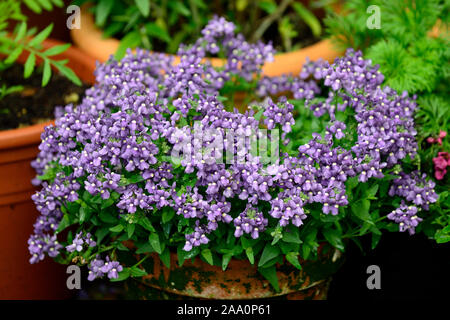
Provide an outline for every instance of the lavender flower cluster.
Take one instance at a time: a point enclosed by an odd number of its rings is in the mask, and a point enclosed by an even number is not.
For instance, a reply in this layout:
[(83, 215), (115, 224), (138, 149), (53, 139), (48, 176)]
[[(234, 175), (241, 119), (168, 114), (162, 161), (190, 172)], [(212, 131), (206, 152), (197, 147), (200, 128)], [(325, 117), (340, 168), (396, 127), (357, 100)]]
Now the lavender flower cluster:
[[(78, 199), (84, 190), (105, 200), (114, 192), (120, 195), (114, 203), (120, 213), (134, 214), (138, 211), (150, 215), (157, 209), (171, 208), (180, 217), (193, 222), (193, 232), (186, 234), (185, 250), (208, 243), (211, 235), (222, 223), (234, 228), (236, 238), (247, 234), (256, 239), (267, 230), (270, 216), (282, 227), (293, 225), (299, 227), (308, 216), (305, 206), (312, 203), (322, 204), (324, 214), (338, 215), (340, 207), (348, 205), (345, 183), (348, 178), (358, 176), (359, 181), (384, 177), (383, 168), (391, 168), (407, 155), (414, 156), (417, 149), (413, 120), (414, 100), (381, 86), (384, 77), (370, 62), (362, 59), (361, 53), (350, 50), (332, 64), (321, 61), (307, 63), (298, 77), (260, 78), (257, 93), (264, 97), (290, 91), (318, 116), (327, 113), (331, 119), (324, 136), (316, 134), (294, 154), (280, 154), (278, 163), (268, 166), (247, 154), (245, 162), (226, 163), (205, 160), (202, 153), (182, 162), (178, 169), (166, 155), (186, 144), (195, 124), (200, 122), (204, 128), (222, 132), (231, 129), (245, 136), (263, 124), (270, 128), (280, 128), (287, 135), (295, 124), (293, 106), (283, 98), (277, 102), (269, 101), (263, 113), (261, 124), (252, 111), (241, 113), (236, 109), (232, 111), (219, 99), (220, 91), (226, 82), (238, 76), (250, 81), (259, 75), (263, 64), (272, 60), (274, 52), (271, 46), (260, 43), (250, 44), (234, 32), (235, 26), (221, 18), (215, 18), (207, 25), (196, 43), (179, 49), (180, 62), (176, 65), (170, 56), (138, 50), (133, 55), (130, 51), (122, 61), (110, 60), (96, 69), (97, 83), (86, 92), (86, 96), (79, 106), (68, 105), (58, 111), (55, 126), (48, 126), (42, 136), (39, 157), (32, 163), (40, 176), (56, 168), (72, 168), (65, 171), (59, 170), (54, 181), (41, 183), (43, 188), (32, 197), (41, 214), (29, 242), (33, 263), (43, 259), (44, 255), (57, 256), (63, 247), (56, 240), (55, 232), (62, 217), (61, 207)], [(357, 141), (349, 150), (335, 142), (352, 134), (343, 122), (336, 120), (335, 113), (348, 107), (354, 108), (357, 125)], [(122, 267), (108, 257), (105, 261), (99, 258), (91, 261), (89, 279), (106, 275), (114, 279)], [(82, 250), (93, 243), (89, 236), (80, 235), (65, 249), (69, 252)], [(226, 57), (224, 65), (216, 68), (205, 57), (216, 54), (221, 50)], [(391, 213), (390, 218), (404, 223), (411, 231), (420, 220), (408, 214), (404, 220)], [(223, 148), (237, 153), (249, 147), (236, 141), (223, 141)], [(418, 186), (416, 193), (424, 194), (425, 203), (435, 201), (436, 197), (432, 189), (423, 190)], [(139, 173), (145, 181), (124, 184), (125, 175)], [(182, 178), (187, 174), (196, 174), (195, 186), (185, 186)], [(402, 181), (394, 183), (393, 191), (411, 201), (412, 196), (397, 192)], [(329, 97), (319, 100), (324, 93), (317, 81), (323, 81)], [(245, 211), (235, 209), (237, 199), (246, 203)], [(213, 142), (215, 137), (204, 138), (200, 150)], [(270, 212), (262, 211), (263, 203), (270, 206)], [(223, 156), (215, 154), (212, 159)]]

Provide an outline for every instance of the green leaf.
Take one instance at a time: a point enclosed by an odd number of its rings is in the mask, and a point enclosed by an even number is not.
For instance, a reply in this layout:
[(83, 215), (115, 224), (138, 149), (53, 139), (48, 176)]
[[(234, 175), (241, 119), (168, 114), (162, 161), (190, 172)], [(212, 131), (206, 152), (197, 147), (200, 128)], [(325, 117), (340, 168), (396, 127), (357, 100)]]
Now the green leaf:
[(372, 233), (372, 237), (371, 246), (372, 250), (375, 249), (378, 244), (380, 239), (381, 239), (381, 234)]
[(145, 229), (152, 232), (156, 232), (156, 230), (153, 226), (150, 221), (146, 216), (138, 221), (138, 224), (142, 226)]
[(203, 249), (201, 252), (201, 256), (211, 265), (213, 265), (213, 258), (212, 253), (210, 249)]
[(69, 215), (67, 214), (65, 214), (59, 223), (58, 227), (56, 231), (56, 233), (58, 233), (62, 231), (67, 228), (67, 227), (71, 225)]
[(253, 265), (254, 263), (254, 257), (253, 248), (251, 247), (249, 247), (245, 249), (245, 251), (250, 263)]
[(380, 185), (376, 184), (370, 187), (370, 188), (366, 190), (365, 194), (367, 199), (371, 200), (375, 200), (376, 198), (375, 196), (378, 190), (379, 186)]
[(135, 3), (139, 10), (142, 14), (144, 17), (148, 17), (148, 16), (150, 12), (150, 0), (135, 0)]
[(269, 282), (278, 293), (280, 291), (277, 274), (275, 265), (272, 266), (267, 268), (258, 268), (258, 272), (266, 279), (269, 281)]
[(52, 3), (48, 0), (37, 0), (39, 4), (40, 4), (42, 8), (46, 9), (47, 11), (51, 11), (53, 8)]
[(155, 23), (148, 23), (145, 25), (145, 29), (148, 35), (159, 39), (168, 43), (171, 41), (171, 38), (166, 30), (162, 28), (158, 25)]
[(34, 68), (34, 67), (36, 64), (36, 55), (35, 57), (34, 53), (30, 53), (26, 62), (25, 63), (23, 73), (23, 77), (26, 79), (30, 77), (33, 72)]
[(45, 87), (48, 83), (51, 77), (52, 72), (51, 69), (50, 63), (48, 59), (44, 59), (43, 73), (42, 80), (42, 87)]
[(224, 254), (222, 260), (222, 270), (225, 271), (233, 255), (232, 253), (226, 253), (228, 254)]
[(161, 254), (160, 257), (161, 260), (167, 268), (170, 268), (170, 251), (168, 247), (167, 246)]
[(27, 7), (34, 12), (38, 14), (40, 14), (42, 11), (41, 7), (39, 5), (36, 1), (37, 0), (23, 0)]
[(63, 64), (54, 62), (54, 64), (58, 70), (62, 74), (74, 83), (79, 86), (83, 85), (81, 81), (71, 69), (64, 65)]
[(160, 241), (159, 237), (157, 233), (151, 233), (149, 237), (150, 244), (151, 244), (154, 250), (159, 254), (161, 254), (162, 253)]
[(108, 229), (112, 232), (118, 233), (120, 232), (124, 229), (123, 225), (119, 224), (120, 225), (117, 225)]
[(360, 219), (373, 225), (369, 211), (370, 207), (370, 201), (366, 199), (361, 199), (351, 204), (351, 209), (353, 214)]
[(275, 12), (277, 8), (277, 3), (276, 5), (275, 1), (266, 0), (264, 1), (259, 1), (257, 2), (259, 7), (268, 14), (271, 14)]
[(175, 216), (175, 212), (172, 208), (168, 208), (164, 210), (162, 216), (162, 222), (165, 223), (169, 222)]
[(127, 230), (128, 238), (131, 238), (134, 233), (135, 229), (135, 224), (133, 223), (129, 223), (127, 226)]
[(79, 219), (80, 223), (82, 223), (89, 219), (90, 215), (90, 214), (92, 211), (89, 207), (81, 206), (80, 208), (79, 215)]
[(125, 280), (130, 277), (131, 273), (131, 272), (130, 268), (124, 268), (120, 273), (119, 271), (118, 278), (114, 278), (109, 281), (116, 282)]
[(26, 22), (22, 22), (21, 24), (20, 22), (19, 28), (16, 35), (15, 40), (15, 42), (22, 40), (26, 33), (27, 26)]
[(323, 230), (323, 233), (327, 241), (331, 244), (338, 249), (342, 251), (344, 250), (344, 246), (342, 242), (341, 236), (342, 236), (341, 232), (336, 229), (326, 228), (328, 229)]
[(68, 49), (71, 45), (70, 43), (66, 43), (68, 44), (57, 45), (52, 47), (48, 49), (44, 52), (44, 55), (49, 56), (57, 55), (62, 53)]
[(278, 256), (280, 253), (279, 247), (275, 246), (270, 245), (272, 244), (267, 244), (264, 249), (263, 251), (260, 259), (258, 265), (260, 267), (264, 265), (266, 263)]
[(115, 59), (119, 60), (123, 58), (125, 55), (127, 49), (130, 48), (134, 48), (140, 44), (141, 42), (141, 38), (139, 32), (135, 31), (128, 33), (127, 35), (123, 37), (115, 54)]
[(50, 34), (53, 28), (53, 24), (51, 24), (48, 26), (34, 37), (32, 38), (28, 44), (29, 46), (34, 47), (37, 45), (42, 43)]
[(114, 1), (108, 0), (100, 0), (97, 5), (96, 7), (95, 16), (95, 24), (100, 27), (104, 26), (108, 16), (109, 15), (114, 4)]
[(103, 210), (109, 207), (114, 204), (115, 200), (111, 197), (107, 199), (102, 201), (101, 205), (101, 209)]
[(98, 229), (95, 234), (97, 238), (96, 242), (97, 242), (98, 245), (110, 231), (109, 232), (109, 228), (100, 228), (102, 229)]
[(299, 253), (297, 252), (290, 252), (285, 256), (287, 261), (288, 261), (295, 267), (300, 270), (302, 269), (302, 268), (299, 262)]
[(23, 47), (19, 46), (13, 50), (8, 56), (5, 60), (4, 63), (5, 64), (11, 64), (15, 62), (22, 52), (23, 51)]
[(152, 245), (148, 242), (139, 246), (137, 250), (136, 251), (137, 254), (145, 253), (149, 253), (154, 252)]
[(292, 3), (292, 6), (296, 12), (304, 21), (309, 27), (315, 37), (319, 37), (321, 35), (322, 31), (321, 25), (319, 21), (316, 16), (301, 3), (301, 2), (296, 1)]
[(247, 249), (249, 247), (253, 247), (257, 242), (257, 240), (255, 239), (249, 239), (244, 236), (242, 236), (241, 239), (241, 241), (243, 249)]
[(289, 243), (294, 243), (301, 244), (302, 242), (300, 239), (299, 233), (299, 229), (297, 228), (290, 228), (292, 229), (287, 229), (283, 231), (283, 234), (282, 241)]
[(118, 219), (110, 213), (106, 211), (102, 211), (101, 213), (100, 211), (99, 218), (104, 222), (109, 223), (114, 224), (112, 223), (117, 223)]
[(147, 275), (147, 272), (144, 270), (143, 270), (137, 266), (133, 266), (130, 270), (131, 276), (134, 277), (141, 277)]
[(177, 252), (178, 264), (180, 267), (182, 266), (185, 260), (185, 256), (186, 252), (183, 250), (183, 246), (180, 246), (177, 248)]

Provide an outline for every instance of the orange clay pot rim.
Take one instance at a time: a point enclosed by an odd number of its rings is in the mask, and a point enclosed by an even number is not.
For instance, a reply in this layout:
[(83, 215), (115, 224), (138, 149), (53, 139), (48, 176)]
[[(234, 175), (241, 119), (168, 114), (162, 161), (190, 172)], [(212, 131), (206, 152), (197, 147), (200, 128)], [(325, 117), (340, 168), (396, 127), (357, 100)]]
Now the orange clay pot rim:
[[(46, 126), (54, 124), (54, 120), (50, 120), (45, 122), (27, 126), (22, 128), (11, 129), (5, 130), (0, 130), (0, 150), (5, 149), (10, 149), (17, 148), (33, 144), (39, 141), (40, 137), (39, 133), (43, 132)], [(60, 55), (70, 59), (76, 52), (76, 55), (82, 55), (88, 60), (92, 58), (87, 55), (83, 52), (75, 47), (72, 46)], [(53, 39), (47, 39), (42, 43), (45, 48), (61, 44), (63, 44), (63, 42)], [(82, 59), (79, 58), (80, 64)]]
[[(98, 43), (100, 47), (116, 50), (119, 45), (120, 41), (119, 39), (111, 37), (105, 38), (103, 36), (103, 31), (95, 25), (94, 16), (88, 10), (90, 6), (89, 3), (83, 5), (80, 11), (81, 27), (80, 29), (72, 29), (71, 32), (73, 42), (77, 44), (85, 39), (89, 39)], [(289, 52), (277, 52), (274, 56), (274, 60), (265, 64), (262, 68), (263, 70), (262, 74), (269, 76), (277, 76), (276, 68), (279, 63), (279, 61), (284, 60), (292, 61), (292, 59), (306, 52), (316, 52), (332, 50), (337, 53), (331, 45), (331, 40), (325, 38), (305, 47)], [(221, 66), (225, 61), (224, 59), (215, 57), (204, 58), (211, 62), (213, 66)], [(177, 64), (180, 58), (177, 54), (170, 54), (163, 52), (163, 54), (175, 57), (174, 63)], [(158, 54), (162, 52), (154, 52)]]

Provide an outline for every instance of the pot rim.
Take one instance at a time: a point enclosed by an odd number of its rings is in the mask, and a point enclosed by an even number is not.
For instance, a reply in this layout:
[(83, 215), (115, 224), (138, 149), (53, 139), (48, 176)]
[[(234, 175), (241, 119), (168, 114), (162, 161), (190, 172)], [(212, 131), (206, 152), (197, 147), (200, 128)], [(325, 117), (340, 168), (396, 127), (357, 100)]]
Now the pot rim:
[[(44, 123), (35, 124), (20, 128), (4, 130), (0, 130), (0, 150), (7, 149), (17, 148), (38, 143), (41, 137), (40, 136), (46, 126), (54, 124), (54, 120), (51, 120)], [(92, 70), (92, 76), (88, 77), (74, 68), (74, 72), (84, 81), (91, 84), (94, 83), (94, 77), (93, 73), (96, 63), (95, 59), (85, 53), (81, 50), (71, 45), (66, 51), (59, 55), (55, 56), (59, 59), (69, 59), (68, 64), (78, 65), (82, 65)], [(54, 39), (45, 39), (42, 44), (44, 49), (46, 49), (58, 45), (64, 44), (65, 43)], [(21, 63), (25, 62), (27, 55), (22, 54), (17, 61)], [(42, 61), (37, 61), (38, 65)]]
[[(285, 53), (279, 53), (274, 55), (274, 61), (263, 65), (262, 75), (274, 77), (290, 73), (296, 74), (300, 72), (303, 65), (307, 58), (313, 61), (321, 58), (331, 62), (343, 52), (335, 49), (330, 39), (322, 39), (316, 43), (297, 50)], [(73, 42), (82, 50), (98, 59), (102, 62), (106, 61), (111, 54), (116, 51), (121, 41), (115, 38), (104, 38), (102, 30), (98, 28), (95, 24), (93, 15), (88, 10), (88, 5), (82, 5), (80, 16), (80, 22), (83, 27), (79, 29), (71, 29), (70, 32)], [(223, 59), (217, 58), (206, 58), (211, 62), (213, 66), (219, 66), (223, 64)], [(179, 61), (180, 57), (175, 55), (175, 64)]]

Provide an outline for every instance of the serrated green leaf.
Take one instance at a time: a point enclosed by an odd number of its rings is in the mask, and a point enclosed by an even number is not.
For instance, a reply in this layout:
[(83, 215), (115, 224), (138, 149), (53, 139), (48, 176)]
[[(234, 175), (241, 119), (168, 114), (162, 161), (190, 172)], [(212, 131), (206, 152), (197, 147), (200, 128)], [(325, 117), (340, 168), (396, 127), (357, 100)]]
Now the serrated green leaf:
[(31, 39), (29, 43), (28, 44), (29, 46), (34, 47), (41, 43), (49, 36), (52, 31), (53, 27), (53, 24), (51, 24), (48, 26)]

